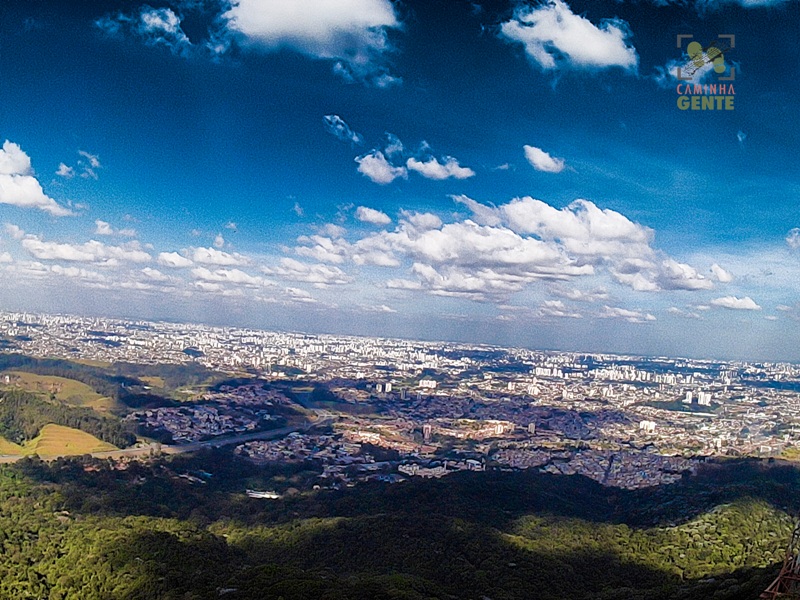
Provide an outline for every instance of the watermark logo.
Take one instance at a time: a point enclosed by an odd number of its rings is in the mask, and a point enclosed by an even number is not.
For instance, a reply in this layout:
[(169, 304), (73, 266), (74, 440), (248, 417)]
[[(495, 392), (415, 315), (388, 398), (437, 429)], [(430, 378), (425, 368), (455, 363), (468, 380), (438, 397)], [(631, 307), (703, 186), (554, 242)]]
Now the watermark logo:
[[(719, 35), (716, 40), (705, 47), (690, 34), (678, 34), (677, 39), (677, 47), (683, 51), (688, 60), (676, 67), (675, 77), (679, 82), (676, 89), (678, 95), (677, 105), (680, 110), (733, 110), (735, 96), (734, 83), (736, 76), (736, 68), (726, 62), (726, 54), (735, 49), (735, 36), (731, 34)], [(701, 81), (710, 71), (715, 74), (711, 83)]]

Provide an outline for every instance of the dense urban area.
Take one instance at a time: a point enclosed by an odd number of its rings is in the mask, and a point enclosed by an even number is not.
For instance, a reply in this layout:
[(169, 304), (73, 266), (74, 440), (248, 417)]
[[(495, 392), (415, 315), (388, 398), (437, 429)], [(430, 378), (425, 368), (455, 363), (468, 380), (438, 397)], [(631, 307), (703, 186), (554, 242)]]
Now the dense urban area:
[[(229, 377), (216, 385), (182, 387), (171, 394), (180, 401), (131, 411), (123, 418), (151, 436), (138, 439), (138, 449), (168, 451), (199, 444), (235, 443), (235, 453), (256, 463), (307, 463), (319, 473), (314, 487), (338, 487), (370, 479), (397, 482), (416, 477), (440, 477), (460, 471), (525, 470), (584, 475), (605, 485), (631, 489), (678, 481), (710, 456), (792, 457), (800, 437), (796, 422), (800, 369), (794, 365), (539, 351), (439, 342), (274, 332), (184, 324), (5, 312), (0, 317), (0, 334), (5, 351), (41, 358), (58, 358), (94, 364), (196, 364)], [(6, 373), (0, 383), (13, 388), (15, 375)]]

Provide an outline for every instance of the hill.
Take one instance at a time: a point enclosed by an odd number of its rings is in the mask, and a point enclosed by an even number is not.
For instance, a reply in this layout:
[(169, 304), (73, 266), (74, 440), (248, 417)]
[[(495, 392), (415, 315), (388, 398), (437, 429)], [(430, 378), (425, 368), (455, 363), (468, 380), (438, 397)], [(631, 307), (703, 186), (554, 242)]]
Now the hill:
[(50, 464), (28, 459), (0, 471), (0, 537), (6, 551), (0, 555), (0, 597), (96, 598), (106, 600), (194, 598), (273, 599), (426, 599), (663, 600), (680, 599), (755, 600), (774, 575), (794, 520), (787, 513), (800, 505), (800, 477), (793, 467), (744, 462), (712, 465), (699, 476), (671, 486), (642, 491), (610, 490), (584, 478), (525, 473), (461, 473), (438, 481), (416, 480), (398, 484), (371, 483), (345, 490), (295, 493), (285, 486), (282, 500), (250, 499), (243, 493), (246, 486), (288, 485), (301, 471), (256, 467), (239, 461), (227, 451), (215, 451), (130, 465), (124, 470), (112, 469), (106, 461), (62, 459)]

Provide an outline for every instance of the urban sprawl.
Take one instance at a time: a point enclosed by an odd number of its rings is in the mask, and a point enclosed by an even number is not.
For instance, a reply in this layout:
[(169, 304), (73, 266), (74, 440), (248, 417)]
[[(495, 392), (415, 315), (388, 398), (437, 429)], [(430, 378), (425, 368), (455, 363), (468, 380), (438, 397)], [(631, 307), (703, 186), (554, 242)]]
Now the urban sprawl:
[[(606, 485), (629, 489), (675, 482), (709, 456), (792, 456), (800, 446), (800, 429), (795, 419), (800, 407), (800, 368), (796, 365), (541, 351), (470, 344), (278, 332), (198, 325), (21, 313), (0, 313), (0, 336), (5, 352), (76, 360), (148, 364), (195, 363), (231, 376), (231, 384), (209, 389), (181, 389), (181, 406), (132, 411), (126, 418), (151, 431), (165, 432), (174, 446), (245, 438), (233, 452), (257, 463), (302, 463), (319, 472), (316, 487), (339, 487), (370, 479), (396, 482), (415, 477), (440, 477), (463, 470), (532, 469), (553, 473), (584, 475)], [(291, 406), (298, 409), (297, 418), (282, 418)], [(277, 493), (249, 491), (256, 497), (278, 497)]]

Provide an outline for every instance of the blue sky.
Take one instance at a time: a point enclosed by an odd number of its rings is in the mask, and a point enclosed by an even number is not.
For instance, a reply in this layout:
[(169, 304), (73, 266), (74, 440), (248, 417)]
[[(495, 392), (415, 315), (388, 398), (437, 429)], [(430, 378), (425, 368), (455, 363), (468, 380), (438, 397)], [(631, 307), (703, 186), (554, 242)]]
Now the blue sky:
[[(189, 321), (311, 331), (471, 341), (554, 349), (800, 361), (800, 205), (800, 70), (796, 45), (800, 8), (795, 0), (440, 2), (373, 0), (174, 0), (170, 2), (10, 2), (0, 6), (0, 188), (0, 308)], [(706, 47), (721, 35), (736, 36), (721, 74), (704, 64), (689, 83), (718, 85), (734, 71), (734, 110), (680, 110), (675, 67), (690, 61), (675, 37), (688, 34)]]

